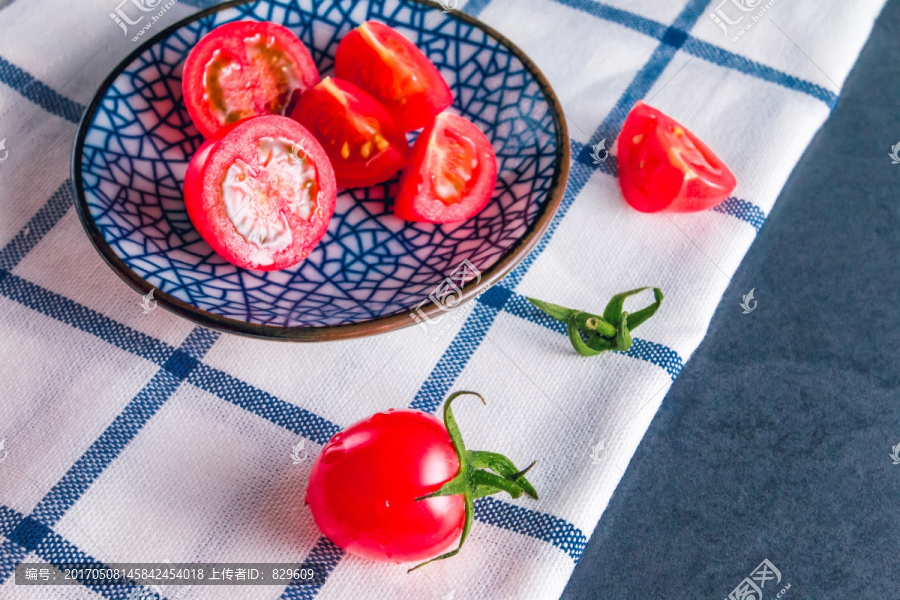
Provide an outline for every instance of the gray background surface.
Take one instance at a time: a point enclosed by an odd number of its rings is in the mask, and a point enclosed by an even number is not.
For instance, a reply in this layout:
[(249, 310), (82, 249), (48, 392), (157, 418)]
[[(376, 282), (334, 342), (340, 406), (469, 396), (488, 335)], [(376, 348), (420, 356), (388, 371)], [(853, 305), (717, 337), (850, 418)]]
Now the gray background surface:
[[(603, 598), (724, 598), (766, 557), (783, 573), (780, 586), (766, 585), (764, 598), (771, 599), (789, 582), (792, 587), (781, 598), (900, 598), (900, 465), (891, 465), (890, 450), (900, 442), (900, 165), (891, 165), (890, 148), (900, 140), (900, 1), (889, 1), (847, 82), (836, 110), (809, 147), (723, 297), (705, 339), (667, 395), (602, 518), (564, 594), (564, 600)], [(754, 287), (757, 309), (745, 316), (738, 302)]]

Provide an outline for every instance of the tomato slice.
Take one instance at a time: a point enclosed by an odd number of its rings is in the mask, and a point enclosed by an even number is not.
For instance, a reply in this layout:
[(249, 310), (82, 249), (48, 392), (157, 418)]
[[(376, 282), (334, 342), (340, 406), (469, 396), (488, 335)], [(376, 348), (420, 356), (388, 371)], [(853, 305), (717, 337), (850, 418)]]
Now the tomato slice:
[(335, 70), (336, 76), (354, 83), (371, 94), (383, 104), (394, 117), (403, 131), (410, 131), (429, 125), (435, 116), (449, 106), (453, 99), (449, 86), (433, 63), (410, 41), (394, 29), (375, 21), (368, 21), (348, 33), (339, 43), (335, 58)]
[(203, 37), (190, 52), (185, 62), (182, 79), (183, 95), (189, 115), (204, 137), (211, 137), (222, 127), (248, 117), (269, 114), (285, 114), (300, 93), (318, 83), (320, 79), (314, 62), (307, 48), (291, 31), (280, 25), (270, 22), (238, 21), (219, 26)]
[(485, 135), (468, 119), (449, 113), (440, 113), (433, 124), (421, 134), (414, 145), (409, 165), (403, 172), (394, 208), (395, 215), (404, 220), (443, 223), (467, 220), (482, 211), (491, 199), (497, 180), (497, 163), (493, 147)]
[(695, 212), (712, 208), (728, 198), (736, 186), (736, 179), (726, 165), (696, 136), (673, 119), (639, 100), (626, 119), (617, 142), (618, 152), (619, 182), (626, 200), (632, 207), (642, 212), (655, 212), (665, 210), (676, 212)]
[(220, 256), (239, 267), (267, 271), (287, 268), (300, 262), (309, 254), (325, 234), (336, 205), (336, 186), (332, 169), (324, 150), (310, 133), (294, 120), (282, 116), (269, 115), (249, 118), (224, 128), (200, 147), (189, 164), (184, 181), (184, 196), (187, 213), (200, 235)]
[(323, 146), (333, 165), (337, 183), (341, 187), (364, 187), (387, 181), (407, 163), (410, 150), (405, 136), (387, 110), (374, 98), (352, 83), (338, 79), (325, 78), (322, 82), (303, 94), (290, 116), (311, 131)]

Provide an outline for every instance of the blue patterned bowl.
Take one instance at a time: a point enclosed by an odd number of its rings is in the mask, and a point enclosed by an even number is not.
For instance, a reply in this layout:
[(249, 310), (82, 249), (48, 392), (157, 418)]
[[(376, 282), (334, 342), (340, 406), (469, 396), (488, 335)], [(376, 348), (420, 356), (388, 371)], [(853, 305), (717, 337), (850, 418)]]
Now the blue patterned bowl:
[[(223, 4), (199, 13), (157, 34), (124, 60), (104, 82), (83, 116), (76, 138), (72, 168), (78, 214), (93, 244), (118, 275), (143, 295), (155, 288), (158, 304), (197, 323), (224, 331), (271, 339), (309, 341), (359, 337), (411, 325), (422, 315), (431, 317), (474, 296), (506, 274), (528, 253), (551, 221), (563, 194), (569, 163), (569, 144), (561, 106), (547, 81), (531, 61), (509, 41), (475, 19), (455, 11), (444, 13), (438, 4), (416, 0), (247, 0)], [(249, 19), (274, 21), (291, 29), (309, 48), (323, 76), (332, 72), (334, 53), (341, 36), (365, 20), (376, 19), (393, 26), (414, 41), (439, 68), (456, 96), (452, 109), (476, 123), (492, 141), (498, 158), (498, 184), (490, 205), (474, 219), (453, 226), (405, 223), (392, 215), (389, 201), (397, 182), (341, 193), (327, 235), (305, 261), (285, 271), (262, 272), (239, 269), (217, 256), (192, 227), (182, 201), (182, 181), (188, 161), (202, 141), (181, 100), (181, 68), (190, 49), (205, 33), (226, 22)]]

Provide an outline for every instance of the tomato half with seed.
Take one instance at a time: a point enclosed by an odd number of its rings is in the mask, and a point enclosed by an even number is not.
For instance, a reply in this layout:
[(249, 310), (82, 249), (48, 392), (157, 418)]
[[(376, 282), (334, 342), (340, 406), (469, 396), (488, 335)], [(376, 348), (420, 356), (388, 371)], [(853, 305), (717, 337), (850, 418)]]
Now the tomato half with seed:
[(310, 133), (294, 120), (282, 116), (268, 115), (246, 119), (224, 128), (200, 147), (189, 164), (184, 181), (184, 197), (187, 213), (200, 235), (220, 256), (239, 267), (260, 270), (284, 269), (302, 261), (324, 236), (336, 205), (336, 186), (331, 165), (324, 150)]
[(729, 169), (704, 142), (669, 116), (646, 104), (639, 101), (628, 115), (617, 142), (619, 177), (620, 185), (626, 200), (632, 207), (642, 212), (655, 212), (665, 210), (675, 212), (693, 212), (706, 210), (719, 204), (731, 195), (736, 185), (736, 179)]
[(407, 163), (410, 150), (405, 136), (386, 109), (374, 98), (352, 83), (335, 78), (325, 78), (322, 82), (303, 94), (290, 115), (311, 131), (325, 149), (333, 165), (338, 185), (342, 187), (364, 187), (387, 181)]
[[(537, 492), (525, 475), (534, 464), (521, 471), (509, 458), (499, 453), (467, 450), (450, 407), (456, 397), (463, 395), (481, 396), (472, 392), (455, 392), (444, 403), (444, 423), (431, 415), (413, 410), (391, 410), (373, 415), (335, 435), (325, 446), (313, 464), (305, 499), (317, 525), (335, 544), (351, 553), (371, 560), (397, 563), (448, 558), (456, 554), (462, 546), (474, 520), (474, 499), (502, 492), (516, 498), (525, 495), (537, 500)], [(457, 543), (457, 548), (440, 555)]]
[(270, 22), (238, 21), (219, 26), (203, 37), (190, 52), (185, 62), (182, 79), (184, 101), (191, 118), (204, 137), (211, 137), (222, 127), (248, 117), (269, 114), (284, 115), (303, 91), (315, 85), (320, 80), (316, 66), (307, 48), (291, 31), (280, 25)]
[(449, 113), (440, 113), (430, 127), (425, 130), (415, 142), (409, 166), (404, 170), (394, 208), (395, 215), (404, 220), (444, 223), (466, 220), (481, 212), (491, 199), (497, 180), (497, 163), (493, 147), (485, 135), (468, 119)]
[(348, 33), (339, 43), (335, 58), (335, 72), (337, 77), (354, 83), (368, 92), (381, 102), (395, 118), (402, 131), (411, 131), (428, 125), (436, 115), (448, 107), (453, 100), (450, 88), (434, 64), (409, 40), (392, 28), (376, 21), (368, 21)]

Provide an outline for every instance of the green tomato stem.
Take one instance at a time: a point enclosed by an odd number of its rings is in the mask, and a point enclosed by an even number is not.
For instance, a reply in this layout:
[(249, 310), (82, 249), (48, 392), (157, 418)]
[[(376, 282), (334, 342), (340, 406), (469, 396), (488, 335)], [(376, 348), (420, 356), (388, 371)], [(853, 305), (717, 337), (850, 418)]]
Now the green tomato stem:
[(524, 475), (535, 465), (534, 461), (525, 470), (518, 470), (510, 459), (501, 454), (483, 451), (466, 451), (460, 431), (452, 412), (451, 404), (457, 397), (468, 394), (476, 396), (486, 405), (485, 399), (479, 394), (469, 391), (459, 391), (450, 395), (444, 404), (443, 411), (444, 424), (458, 457), (459, 469), (458, 474), (436, 491), (415, 500), (419, 501), (437, 496), (460, 495), (464, 497), (465, 512), (463, 528), (458, 546), (453, 550), (412, 567), (408, 573), (433, 562), (454, 556), (459, 552), (466, 540), (474, 520), (474, 500), (503, 491), (507, 493), (513, 498), (517, 498), (524, 494), (537, 500), (537, 491)]
[(617, 294), (610, 299), (602, 316), (567, 308), (532, 298), (526, 298), (535, 306), (551, 317), (566, 323), (568, 336), (575, 350), (583, 356), (592, 356), (607, 351), (628, 351), (632, 344), (631, 332), (654, 315), (661, 306), (664, 297), (660, 288), (653, 288), (655, 302), (640, 310), (630, 314), (624, 311), (624, 300), (651, 288), (645, 287)]

